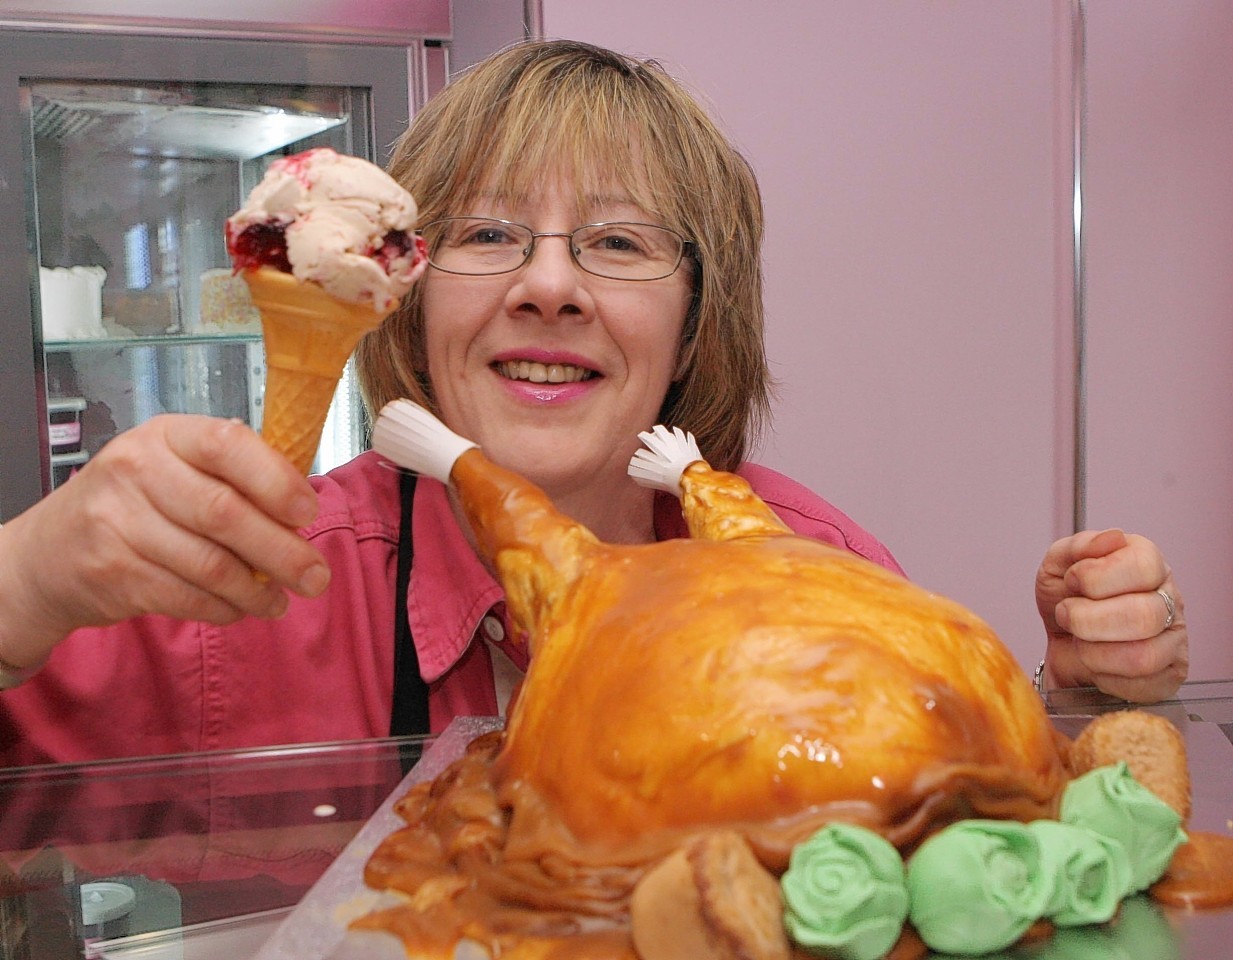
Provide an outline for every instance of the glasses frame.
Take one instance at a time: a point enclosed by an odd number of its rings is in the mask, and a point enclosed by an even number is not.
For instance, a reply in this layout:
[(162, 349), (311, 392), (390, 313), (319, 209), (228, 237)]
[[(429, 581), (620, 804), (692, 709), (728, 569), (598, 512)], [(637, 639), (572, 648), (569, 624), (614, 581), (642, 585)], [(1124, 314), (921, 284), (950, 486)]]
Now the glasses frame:
[[(568, 232), (536, 232), (527, 225), (501, 218), (482, 216), (455, 216), (438, 218), (419, 228), (420, 234), (438, 224), (462, 221), (483, 221), (520, 229), (529, 234), (530, 240), (521, 261), (515, 265), (506, 269), (481, 273), (471, 273), (443, 267), (434, 262), (431, 246), (428, 255), (428, 264), (434, 269), (457, 276), (472, 276), (477, 277), (498, 276), (517, 271), (529, 263), (535, 252), (538, 239), (556, 237), (567, 238), (570, 257), (575, 265), (584, 272), (601, 278), (629, 282), (650, 282), (674, 276), (684, 258), (693, 256), (694, 242), (670, 227), (658, 224), (627, 220), (594, 222), (581, 225)], [(660, 229), (675, 236), (680, 242), (680, 252), (670, 271), (654, 277), (620, 277), (596, 272), (580, 262), (574, 238), (579, 231), (622, 224)]]

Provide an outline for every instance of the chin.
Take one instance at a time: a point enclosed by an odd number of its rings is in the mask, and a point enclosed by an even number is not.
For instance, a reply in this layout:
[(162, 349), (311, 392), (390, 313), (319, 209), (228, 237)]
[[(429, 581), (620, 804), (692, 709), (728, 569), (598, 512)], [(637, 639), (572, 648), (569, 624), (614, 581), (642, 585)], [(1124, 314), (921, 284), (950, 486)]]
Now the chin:
[(555, 501), (574, 492), (594, 487), (602, 466), (591, 463), (572, 463), (552, 462), (552, 453), (546, 453), (544, 458), (520, 458), (520, 462), (514, 464), (508, 468), (529, 478)]

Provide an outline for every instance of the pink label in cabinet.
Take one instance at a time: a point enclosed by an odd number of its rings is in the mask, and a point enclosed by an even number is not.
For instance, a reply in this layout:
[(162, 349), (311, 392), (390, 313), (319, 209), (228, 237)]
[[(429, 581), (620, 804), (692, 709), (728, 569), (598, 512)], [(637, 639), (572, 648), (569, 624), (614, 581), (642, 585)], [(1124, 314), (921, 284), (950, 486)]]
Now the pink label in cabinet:
[(54, 449), (66, 446), (77, 445), (81, 444), (81, 423), (76, 421), (61, 423), (54, 423), (49, 425), (49, 438), (50, 446)]

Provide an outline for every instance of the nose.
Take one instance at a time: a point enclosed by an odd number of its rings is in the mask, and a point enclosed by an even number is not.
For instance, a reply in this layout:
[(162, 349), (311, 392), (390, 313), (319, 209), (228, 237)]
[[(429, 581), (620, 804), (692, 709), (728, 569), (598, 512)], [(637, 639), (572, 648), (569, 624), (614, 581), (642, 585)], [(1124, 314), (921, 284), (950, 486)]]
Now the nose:
[[(575, 262), (570, 248), (571, 240), (569, 233), (533, 233), (531, 254), (521, 269), (516, 289), (522, 300), (522, 307), (536, 312), (546, 317), (577, 315), (583, 312), (582, 303), (586, 295), (579, 282), (585, 274)], [(564, 240), (564, 245), (551, 241)]]
[(577, 267), (572, 246), (572, 235), (564, 232), (531, 233), (531, 248), (528, 258), (528, 265), (544, 255), (540, 252), (543, 245), (539, 242), (543, 239), (559, 238), (565, 241), (562, 251), (573, 266)]

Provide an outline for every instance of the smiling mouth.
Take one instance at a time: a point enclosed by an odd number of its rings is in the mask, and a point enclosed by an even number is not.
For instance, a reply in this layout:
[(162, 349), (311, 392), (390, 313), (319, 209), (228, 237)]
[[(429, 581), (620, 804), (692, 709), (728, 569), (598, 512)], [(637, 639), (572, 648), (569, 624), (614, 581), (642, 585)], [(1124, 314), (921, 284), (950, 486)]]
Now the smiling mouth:
[(508, 379), (539, 383), (576, 383), (588, 380), (598, 375), (595, 371), (570, 364), (550, 364), (521, 360), (497, 362), (493, 365), (497, 372)]

